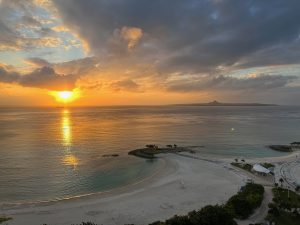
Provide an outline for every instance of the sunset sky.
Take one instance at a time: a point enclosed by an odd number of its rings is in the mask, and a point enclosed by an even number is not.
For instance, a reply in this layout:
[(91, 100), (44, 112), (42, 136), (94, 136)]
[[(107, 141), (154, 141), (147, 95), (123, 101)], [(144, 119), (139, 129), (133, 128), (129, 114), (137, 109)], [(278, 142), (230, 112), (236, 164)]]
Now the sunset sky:
[(284, 104), (299, 104), (300, 92), (300, 0), (294, 0), (25, 0), (0, 0), (0, 106), (53, 106), (64, 104), (57, 95), (60, 91), (73, 91), (75, 97), (68, 104), (76, 106), (105, 105), (142, 105), (206, 102), (216, 100), (224, 102), (258, 102)]

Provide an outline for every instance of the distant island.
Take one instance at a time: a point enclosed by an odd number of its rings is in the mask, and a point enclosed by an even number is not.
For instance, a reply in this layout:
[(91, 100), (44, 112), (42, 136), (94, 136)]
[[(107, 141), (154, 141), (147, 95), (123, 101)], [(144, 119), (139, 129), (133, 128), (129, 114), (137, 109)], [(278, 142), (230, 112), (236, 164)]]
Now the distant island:
[(172, 105), (179, 106), (279, 106), (275, 104), (270, 104), (254, 103), (224, 103), (216, 101), (211, 101), (213, 102), (205, 103), (198, 103), (182, 104), (174, 104)]

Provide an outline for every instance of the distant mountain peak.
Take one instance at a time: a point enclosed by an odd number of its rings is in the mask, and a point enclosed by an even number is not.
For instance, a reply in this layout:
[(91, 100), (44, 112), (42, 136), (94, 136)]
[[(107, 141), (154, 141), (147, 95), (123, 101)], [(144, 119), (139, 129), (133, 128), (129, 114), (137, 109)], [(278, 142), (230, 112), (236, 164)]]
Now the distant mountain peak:
[(208, 103), (208, 104), (213, 105), (218, 105), (223, 104), (215, 100), (213, 101)]
[(213, 101), (208, 103), (199, 103), (183, 104), (177, 104), (175, 105), (180, 105), (197, 106), (277, 106), (274, 104), (270, 104), (254, 103), (223, 103), (216, 100)]

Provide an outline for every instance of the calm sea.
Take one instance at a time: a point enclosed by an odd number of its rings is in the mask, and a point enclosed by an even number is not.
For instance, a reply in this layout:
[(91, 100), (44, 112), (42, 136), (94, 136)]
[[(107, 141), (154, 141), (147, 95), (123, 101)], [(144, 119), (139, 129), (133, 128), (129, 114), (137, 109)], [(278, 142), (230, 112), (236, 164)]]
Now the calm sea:
[[(285, 144), (295, 141), (300, 141), (300, 107), (292, 106), (244, 107), (221, 107), (162, 106), (158, 107), (108, 107), (86, 108), (0, 108), (0, 203), (51, 200), (104, 191), (131, 183), (149, 175), (154, 171), (158, 163), (126, 155), (128, 151), (151, 143), (155, 143), (160, 145), (173, 144), (188, 146), (205, 146), (196, 148), (204, 153), (223, 156), (258, 157), (279, 156), (286, 153), (273, 152), (264, 146), (271, 144)], [(115, 158), (104, 158), (103, 154), (120, 154)]]

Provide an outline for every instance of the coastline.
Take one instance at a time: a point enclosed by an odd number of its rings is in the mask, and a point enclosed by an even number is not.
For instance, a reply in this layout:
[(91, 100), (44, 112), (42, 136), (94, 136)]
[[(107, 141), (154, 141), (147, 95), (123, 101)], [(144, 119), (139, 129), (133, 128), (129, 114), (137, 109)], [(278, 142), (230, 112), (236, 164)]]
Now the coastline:
[[(193, 154), (185, 152), (184, 154), (176, 153), (160, 154), (158, 157), (159, 165), (156, 171), (148, 177), (131, 184), (104, 192), (88, 194), (86, 195), (57, 201), (29, 203), (23, 204), (6, 204), (0, 206), (0, 214), (14, 218), (6, 224), (10, 225), (39, 225), (44, 223), (48, 224), (63, 225), (77, 224), (84, 221), (89, 221), (99, 224), (111, 225), (116, 224), (147, 224), (159, 220), (164, 220), (176, 214), (178, 215), (185, 214), (190, 211), (199, 209), (208, 204), (223, 204), (243, 186), (249, 177), (265, 185), (270, 186), (270, 183), (265, 181), (261, 178), (237, 168), (233, 168), (230, 164), (234, 159), (204, 156), (200, 153)], [(287, 162), (294, 159), (300, 152), (295, 152), (286, 156), (253, 159), (245, 159), (249, 162)]]
[(152, 176), (145, 179), (132, 185), (108, 192), (60, 201), (54, 202), (19, 205), (13, 207), (1, 206), (1, 214), (9, 216), (14, 219), (8, 222), (9, 225), (39, 225), (43, 223), (61, 225), (77, 224), (83, 221), (89, 221), (101, 224), (147, 224), (159, 220), (164, 220), (176, 214), (183, 214), (193, 210), (198, 209), (208, 204), (221, 204), (227, 201), (227, 199), (236, 193), (245, 182), (246, 177), (239, 175), (220, 164), (202, 160), (197, 160), (173, 154), (168, 154), (159, 156), (162, 163), (159, 171)]

